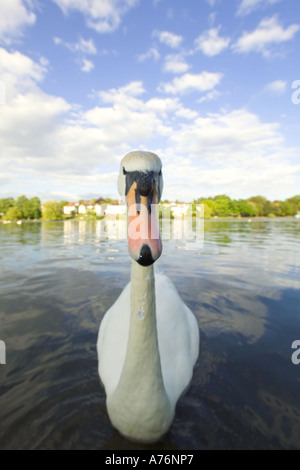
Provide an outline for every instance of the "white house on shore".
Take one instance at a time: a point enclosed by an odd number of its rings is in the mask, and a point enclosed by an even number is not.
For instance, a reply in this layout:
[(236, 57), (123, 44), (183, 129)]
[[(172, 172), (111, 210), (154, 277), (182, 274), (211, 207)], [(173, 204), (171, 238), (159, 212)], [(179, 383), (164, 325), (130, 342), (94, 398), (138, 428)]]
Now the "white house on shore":
[(104, 214), (105, 216), (112, 215), (122, 215), (126, 214), (126, 207), (125, 205), (117, 204), (108, 204), (104, 210)]
[(77, 207), (75, 203), (69, 203), (65, 205), (63, 209), (65, 215), (75, 215), (77, 212)]
[(105, 205), (103, 204), (97, 204), (99, 203), (95, 204), (95, 212), (97, 216), (103, 216), (104, 214), (104, 209)]
[[(101, 198), (93, 202), (69, 203), (64, 206), (64, 214), (68, 216), (85, 215), (89, 212), (94, 212), (96, 216), (108, 216), (125, 215), (127, 209), (125, 204), (121, 204), (117, 202), (107, 203)], [(188, 215), (189, 210), (191, 205), (187, 203), (166, 202), (161, 204), (164, 208), (169, 209), (175, 218), (182, 218)]]
[(87, 213), (87, 207), (85, 203), (81, 203), (80, 205), (79, 203), (78, 210), (78, 214), (79, 214), (83, 215)]
[(112, 203), (108, 204), (101, 198), (94, 202), (89, 202), (73, 203), (69, 203), (65, 205), (63, 210), (65, 215), (70, 216), (81, 215), (85, 215), (89, 212), (94, 212), (96, 216), (122, 215), (126, 213), (126, 207), (124, 204)]

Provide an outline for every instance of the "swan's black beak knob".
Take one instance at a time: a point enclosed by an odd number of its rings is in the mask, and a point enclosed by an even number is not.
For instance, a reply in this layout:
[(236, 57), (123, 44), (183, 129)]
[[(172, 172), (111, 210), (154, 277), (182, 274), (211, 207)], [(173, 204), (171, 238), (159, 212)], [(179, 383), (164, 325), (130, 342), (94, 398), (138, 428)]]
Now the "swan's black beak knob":
[(139, 257), (137, 260), (138, 263), (143, 266), (149, 266), (153, 264), (154, 262), (151, 251), (148, 245), (144, 244), (141, 249)]

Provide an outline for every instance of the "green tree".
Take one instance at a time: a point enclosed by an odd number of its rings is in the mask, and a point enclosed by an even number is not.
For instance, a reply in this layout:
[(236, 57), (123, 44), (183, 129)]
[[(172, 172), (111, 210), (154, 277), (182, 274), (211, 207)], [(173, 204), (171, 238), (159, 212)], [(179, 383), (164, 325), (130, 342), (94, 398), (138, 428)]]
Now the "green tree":
[(16, 207), (20, 210), (22, 214), (22, 218), (29, 219), (37, 219), (41, 217), (41, 205), (40, 201), (38, 197), (34, 197), (30, 199), (29, 199), (25, 196), (20, 196), (16, 201)]
[(62, 208), (59, 202), (55, 201), (48, 201), (43, 204), (42, 220), (61, 220), (63, 219), (63, 215)]
[(267, 203), (267, 199), (265, 197), (261, 196), (256, 196), (248, 199), (248, 202), (254, 204), (254, 207), (258, 216), (262, 216), (265, 215), (265, 204)]
[(38, 197), (34, 197), (30, 199), (28, 203), (28, 217), (31, 219), (37, 219), (41, 218), (41, 203), (39, 198)]
[(213, 216), (214, 212), (211, 206), (209, 206), (206, 202), (202, 202), (202, 203), (204, 206), (204, 218), (207, 219), (211, 218)]
[(233, 216), (238, 216), (240, 215), (240, 211), (239, 202), (236, 200), (230, 200), (229, 207), (229, 211), (228, 215)]
[(22, 218), (28, 218), (29, 210), (29, 202), (28, 198), (24, 195), (19, 197), (18, 197), (16, 201), (16, 206), (22, 214)]
[(293, 204), (287, 201), (279, 201), (279, 205), (282, 217), (283, 216), (291, 216), (296, 214)]
[(298, 214), (296, 213), (300, 211), (300, 196), (295, 196), (291, 198), (289, 198), (285, 201), (290, 204), (292, 207), (292, 213), (289, 215), (293, 215)]
[(3, 217), (3, 220), (12, 221), (14, 221), (22, 219), (22, 213), (20, 209), (18, 207), (14, 206), (8, 209), (6, 213)]
[(208, 199), (202, 198), (201, 197), (198, 201), (198, 204), (203, 204), (209, 208), (211, 209), (209, 210), (204, 208), (204, 212), (210, 217), (214, 215), (215, 215), (216, 209), (216, 205), (213, 199), (209, 198)]
[(219, 195), (214, 198), (215, 204), (216, 209), (215, 210), (216, 214), (221, 217), (227, 216), (231, 214), (232, 205), (231, 202), (232, 202), (230, 198), (226, 195)]
[(0, 216), (5, 214), (9, 208), (14, 206), (15, 204), (15, 203), (14, 199), (10, 197), (11, 198), (6, 198), (0, 199)]
[(242, 217), (253, 217), (257, 215), (257, 213), (254, 206), (251, 204), (246, 200), (245, 200), (239, 199), (241, 200), (236, 201), (236, 203), (239, 213)]
[(279, 206), (274, 203), (267, 200), (265, 203), (263, 213), (264, 216), (270, 217), (279, 216), (281, 215), (281, 211)]

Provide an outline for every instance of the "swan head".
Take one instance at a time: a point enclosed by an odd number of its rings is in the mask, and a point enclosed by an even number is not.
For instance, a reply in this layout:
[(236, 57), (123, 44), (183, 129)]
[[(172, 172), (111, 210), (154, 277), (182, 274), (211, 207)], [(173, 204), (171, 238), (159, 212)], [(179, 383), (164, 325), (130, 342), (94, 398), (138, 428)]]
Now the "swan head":
[(120, 195), (126, 198), (128, 218), (128, 245), (130, 256), (142, 266), (148, 266), (154, 263), (160, 257), (162, 250), (162, 245), (159, 231), (158, 208), (158, 204), (161, 198), (163, 186), (162, 169), (162, 164), (160, 158), (154, 153), (142, 151), (133, 151), (124, 156), (121, 162), (118, 183), (118, 187)]

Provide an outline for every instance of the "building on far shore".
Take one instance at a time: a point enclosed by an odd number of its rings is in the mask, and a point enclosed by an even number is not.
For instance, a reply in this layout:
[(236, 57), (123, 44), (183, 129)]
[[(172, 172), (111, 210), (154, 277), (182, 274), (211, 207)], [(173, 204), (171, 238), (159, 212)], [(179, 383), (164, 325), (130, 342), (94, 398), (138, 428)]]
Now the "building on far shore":
[(122, 204), (108, 204), (104, 209), (104, 214), (105, 216), (112, 215), (122, 215), (126, 214), (126, 209), (127, 211), (126, 205)]
[(70, 216), (81, 215), (85, 215), (92, 212), (97, 216), (121, 215), (126, 213), (126, 206), (117, 202), (107, 203), (102, 197), (97, 200), (92, 202), (90, 201), (84, 201), (80, 203), (79, 202), (75, 203), (69, 203), (65, 205), (63, 210), (65, 215)]
[[(97, 200), (92, 202), (91, 201), (77, 202), (75, 203), (71, 202), (65, 205), (63, 210), (65, 215), (70, 216), (82, 215), (86, 215), (92, 212), (97, 216), (111, 216), (122, 215), (126, 214), (127, 209), (125, 204), (120, 204), (120, 202), (114, 201), (107, 203), (102, 197)], [(172, 214), (175, 218), (181, 218), (187, 215), (188, 211), (190, 207), (190, 204), (181, 202), (166, 202), (161, 204), (164, 208), (169, 209)]]
[(69, 203), (65, 205), (63, 209), (65, 215), (76, 215), (78, 210), (78, 204), (77, 207), (75, 203)]

